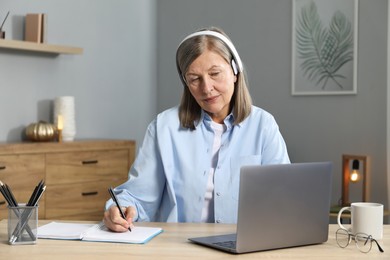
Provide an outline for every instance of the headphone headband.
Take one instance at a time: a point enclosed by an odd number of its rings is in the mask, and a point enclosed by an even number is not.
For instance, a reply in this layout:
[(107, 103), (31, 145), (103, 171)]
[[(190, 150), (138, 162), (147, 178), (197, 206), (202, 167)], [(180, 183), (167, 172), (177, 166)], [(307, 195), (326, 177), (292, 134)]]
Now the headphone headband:
[[(243, 65), (238, 53), (232, 42), (224, 35), (218, 32), (209, 30), (204, 30), (206, 31), (199, 31), (191, 34), (185, 37), (181, 42), (178, 47), (178, 50), (182, 44), (187, 40), (194, 37), (201, 36), (212, 36), (219, 39), (226, 44), (230, 51), (233, 57), (232, 64), (233, 69), (236, 75), (237, 73), (237, 68), (239, 73), (243, 72)], [(178, 65), (178, 61), (176, 60), (179, 73), (181, 74), (181, 72)], [(179, 75), (182, 76), (184, 75)]]

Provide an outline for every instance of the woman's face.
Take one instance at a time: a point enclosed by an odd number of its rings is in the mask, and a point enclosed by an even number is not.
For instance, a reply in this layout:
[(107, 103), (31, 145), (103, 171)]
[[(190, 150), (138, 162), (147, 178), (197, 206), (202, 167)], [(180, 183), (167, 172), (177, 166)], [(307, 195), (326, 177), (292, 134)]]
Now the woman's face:
[(191, 93), (202, 109), (206, 111), (215, 122), (219, 123), (223, 123), (223, 121), (230, 111), (229, 111), (231, 99), (234, 92), (234, 85), (237, 79), (233, 72), (230, 64), (221, 56), (214, 52), (207, 50), (191, 63), (185, 76), (187, 85)]

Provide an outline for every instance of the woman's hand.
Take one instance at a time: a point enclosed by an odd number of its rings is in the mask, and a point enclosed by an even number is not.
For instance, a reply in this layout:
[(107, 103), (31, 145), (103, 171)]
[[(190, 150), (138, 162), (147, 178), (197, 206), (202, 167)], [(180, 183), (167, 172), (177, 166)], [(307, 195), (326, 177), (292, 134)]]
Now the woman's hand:
[(129, 227), (132, 228), (133, 226), (133, 219), (136, 215), (136, 209), (132, 206), (126, 207), (128, 208), (123, 208), (124, 213), (127, 219), (123, 219), (120, 213), (118, 208), (115, 206), (111, 206), (109, 209), (104, 212), (104, 218), (103, 220), (106, 227), (111, 230), (117, 232), (123, 232), (128, 231)]

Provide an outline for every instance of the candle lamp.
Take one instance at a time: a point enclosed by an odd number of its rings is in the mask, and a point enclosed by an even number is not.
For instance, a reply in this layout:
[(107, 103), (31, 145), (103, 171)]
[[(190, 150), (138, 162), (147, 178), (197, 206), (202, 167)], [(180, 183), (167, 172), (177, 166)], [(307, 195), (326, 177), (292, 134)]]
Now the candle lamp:
[(62, 115), (58, 115), (57, 118), (57, 124), (58, 138), (58, 142), (62, 142), (62, 134), (63, 124), (63, 120)]

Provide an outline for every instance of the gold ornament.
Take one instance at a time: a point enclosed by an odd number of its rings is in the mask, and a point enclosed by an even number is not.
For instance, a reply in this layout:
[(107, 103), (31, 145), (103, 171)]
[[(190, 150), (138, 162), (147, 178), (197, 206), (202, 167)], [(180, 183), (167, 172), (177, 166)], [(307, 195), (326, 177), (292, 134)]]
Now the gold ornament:
[(57, 129), (54, 124), (48, 123), (44, 121), (40, 121), (37, 123), (33, 123), (29, 125), (26, 129), (25, 134), (26, 132), (26, 137), (31, 141), (35, 141), (42, 142), (51, 141), (55, 139), (57, 134)]

